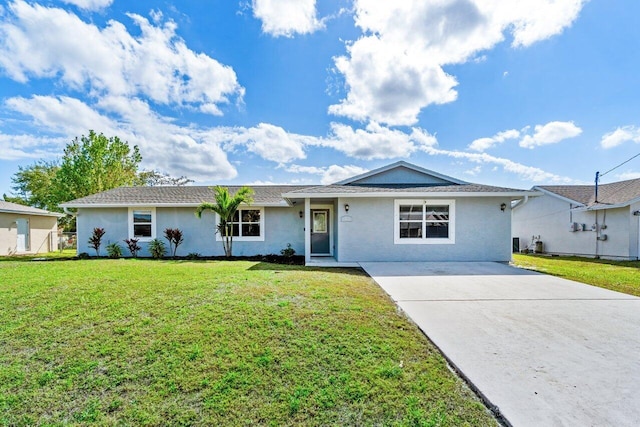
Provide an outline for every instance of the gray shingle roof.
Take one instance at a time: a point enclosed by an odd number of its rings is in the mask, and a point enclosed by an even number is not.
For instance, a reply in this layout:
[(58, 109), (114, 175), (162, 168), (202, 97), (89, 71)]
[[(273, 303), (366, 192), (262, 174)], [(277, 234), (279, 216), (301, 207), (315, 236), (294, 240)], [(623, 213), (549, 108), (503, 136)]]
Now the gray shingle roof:
[(398, 184), (394, 185), (331, 185), (310, 187), (290, 192), (292, 196), (296, 193), (307, 194), (338, 194), (373, 193), (501, 193), (522, 192), (523, 190), (477, 184), (447, 185), (434, 185), (430, 186), (414, 185), (405, 185)]
[(640, 198), (640, 179), (628, 180), (605, 184), (598, 185), (598, 204), (595, 203), (595, 185), (575, 185), (547, 186), (538, 186), (538, 188), (554, 193), (588, 207), (611, 205), (624, 205), (636, 199)]
[(64, 215), (32, 207), (9, 202), (0, 199), (0, 212), (5, 213), (14, 213), (30, 215), (51, 216), (62, 216)]
[[(214, 198), (214, 191), (212, 187), (204, 186), (167, 186), (145, 187), (121, 187), (67, 202), (62, 205), (68, 207), (116, 206), (147, 205), (151, 206), (162, 205), (191, 205), (196, 206), (203, 202), (212, 202)], [(254, 191), (253, 199), (255, 205), (285, 205), (282, 194), (288, 192), (302, 189), (306, 186), (273, 185), (275, 186), (250, 186)], [(233, 195), (241, 186), (226, 186)]]

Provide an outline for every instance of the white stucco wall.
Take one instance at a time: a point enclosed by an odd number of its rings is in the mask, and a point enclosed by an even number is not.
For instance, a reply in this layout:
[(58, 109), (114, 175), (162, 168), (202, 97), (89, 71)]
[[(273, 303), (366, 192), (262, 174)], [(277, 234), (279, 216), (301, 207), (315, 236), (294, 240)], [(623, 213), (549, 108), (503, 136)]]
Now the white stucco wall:
[[(455, 244), (394, 244), (394, 199), (368, 198), (343, 198), (339, 199), (338, 230), (340, 238), (337, 243), (339, 262), (370, 261), (509, 261), (511, 257), (511, 218), (508, 198), (491, 197), (487, 198), (458, 198), (455, 202)], [(341, 208), (347, 202), (350, 207), (348, 215), (350, 221), (344, 221), (345, 214)], [(499, 207), (504, 202), (507, 206), (506, 212), (502, 212)], [(415, 199), (421, 201), (425, 199)]]
[[(512, 232), (514, 237), (519, 237), (521, 249), (531, 245), (531, 236), (539, 236), (544, 245), (544, 252), (558, 254), (589, 256), (599, 256), (607, 258), (615, 258), (636, 259), (638, 250), (638, 219), (632, 215), (629, 207), (594, 211), (577, 211), (571, 210), (571, 203), (546, 194), (539, 197), (531, 198), (528, 203), (513, 209), (513, 217)], [(573, 222), (586, 225), (586, 231), (570, 231), (570, 226)], [(598, 240), (597, 236), (608, 235), (606, 240)], [(592, 225), (598, 224), (597, 231), (592, 231)]]

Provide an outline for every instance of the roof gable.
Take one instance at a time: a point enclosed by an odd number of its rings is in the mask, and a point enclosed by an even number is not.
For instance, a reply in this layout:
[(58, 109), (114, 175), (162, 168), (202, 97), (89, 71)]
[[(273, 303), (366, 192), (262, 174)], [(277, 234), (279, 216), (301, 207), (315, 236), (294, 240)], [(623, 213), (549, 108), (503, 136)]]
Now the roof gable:
[(463, 181), (420, 167), (404, 161), (400, 161), (336, 183), (333, 185), (416, 185), (425, 186), (448, 185), (462, 185), (467, 183)]

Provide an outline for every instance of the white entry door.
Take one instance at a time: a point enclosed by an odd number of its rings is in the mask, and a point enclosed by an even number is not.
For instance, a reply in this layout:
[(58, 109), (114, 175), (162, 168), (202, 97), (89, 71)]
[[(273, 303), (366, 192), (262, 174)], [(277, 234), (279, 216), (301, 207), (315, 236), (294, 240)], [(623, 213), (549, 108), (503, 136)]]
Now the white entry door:
[(16, 248), (17, 252), (25, 252), (30, 250), (29, 227), (29, 220), (24, 218), (16, 219), (17, 229), (17, 241)]

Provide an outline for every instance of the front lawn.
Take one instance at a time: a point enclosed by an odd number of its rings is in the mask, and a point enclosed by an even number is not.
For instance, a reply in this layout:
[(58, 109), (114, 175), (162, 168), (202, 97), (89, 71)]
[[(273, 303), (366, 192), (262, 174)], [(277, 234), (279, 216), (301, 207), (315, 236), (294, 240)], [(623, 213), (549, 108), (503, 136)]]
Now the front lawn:
[(640, 261), (612, 261), (608, 260), (574, 257), (556, 257), (533, 255), (514, 254), (514, 264), (520, 267), (532, 269), (553, 275), (636, 296), (640, 296)]
[(449, 371), (443, 358), (420, 332), (399, 313), (386, 295), (360, 270), (321, 270), (254, 262), (229, 262), (126, 260), (93, 260), (32, 262), (0, 260), (0, 425), (82, 424), (163, 425), (418, 425), (430, 426), (497, 425), (494, 419), (462, 381)]

